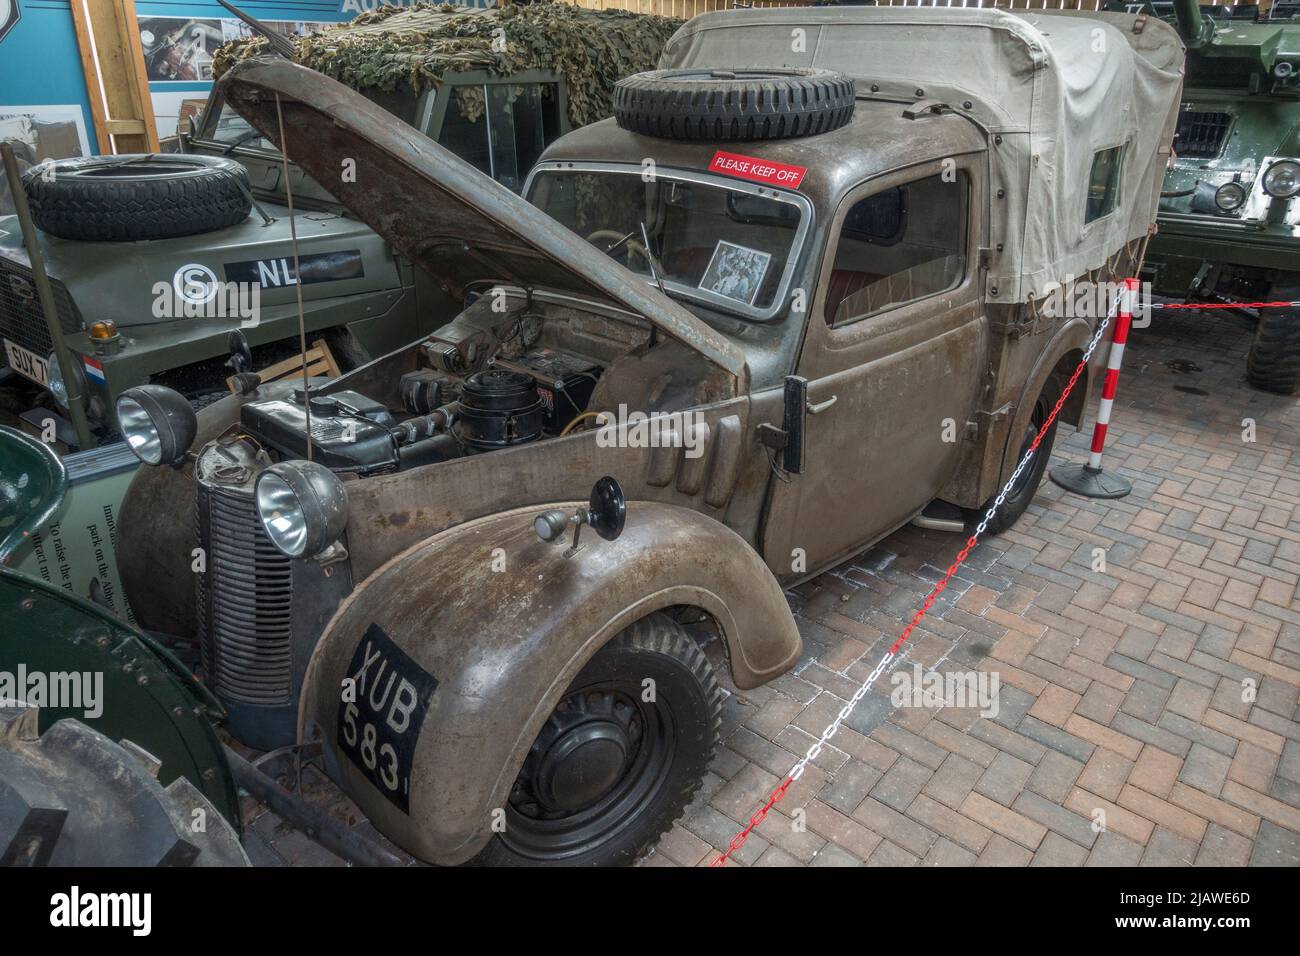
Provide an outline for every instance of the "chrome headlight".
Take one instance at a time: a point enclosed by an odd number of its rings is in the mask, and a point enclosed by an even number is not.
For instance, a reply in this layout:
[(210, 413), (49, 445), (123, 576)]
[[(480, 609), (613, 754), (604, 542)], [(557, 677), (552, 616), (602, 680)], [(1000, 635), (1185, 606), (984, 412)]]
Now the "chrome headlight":
[(1248, 193), (1245, 187), (1239, 182), (1234, 181), (1225, 183), (1216, 190), (1214, 197), (1215, 203), (1222, 212), (1234, 212), (1247, 201)]
[(188, 400), (177, 392), (162, 385), (149, 384), (126, 389), (115, 401), (119, 429), (133, 452), (143, 463), (154, 465), (175, 465), (182, 461), (197, 434), (197, 418)]
[(48, 387), (56, 402), (59, 406), (65, 409), (69, 408), (67, 388), (62, 375), (62, 370), (58, 360), (57, 352), (51, 352), (47, 359), (48, 381)]
[(256, 505), (263, 529), (275, 547), (288, 556), (311, 558), (318, 556), (339, 539), (346, 527), (348, 512), (347, 493), (339, 478), (325, 466), (309, 461), (287, 461), (270, 466), (258, 476), (255, 488)]
[(1273, 198), (1282, 199), (1290, 199), (1300, 193), (1300, 161), (1288, 159), (1277, 160), (1269, 166), (1263, 175), (1262, 184), (1265, 192)]

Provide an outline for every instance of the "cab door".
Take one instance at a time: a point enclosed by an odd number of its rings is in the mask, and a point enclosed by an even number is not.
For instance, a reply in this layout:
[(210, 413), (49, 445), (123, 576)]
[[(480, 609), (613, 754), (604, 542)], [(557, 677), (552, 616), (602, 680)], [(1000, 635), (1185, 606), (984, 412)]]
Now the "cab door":
[(988, 329), (980, 299), (978, 210), (985, 208), (985, 174), (976, 156), (943, 160), (890, 173), (864, 183), (846, 197), (836, 212), (796, 373), (808, 381), (803, 469), (787, 481), (774, 480), (762, 540), (765, 561), (779, 577), (796, 577), (851, 554), (914, 517), (951, 478), (986, 363)]

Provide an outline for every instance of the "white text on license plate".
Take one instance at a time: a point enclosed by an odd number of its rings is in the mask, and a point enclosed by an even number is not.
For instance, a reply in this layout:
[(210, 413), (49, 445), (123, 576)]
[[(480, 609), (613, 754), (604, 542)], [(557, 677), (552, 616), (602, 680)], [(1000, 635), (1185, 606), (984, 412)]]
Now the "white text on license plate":
[(37, 355), (31, 351), (5, 339), (4, 344), (8, 362), (11, 367), (20, 374), (44, 387), (48, 387), (49, 381), (48, 364), (46, 358)]

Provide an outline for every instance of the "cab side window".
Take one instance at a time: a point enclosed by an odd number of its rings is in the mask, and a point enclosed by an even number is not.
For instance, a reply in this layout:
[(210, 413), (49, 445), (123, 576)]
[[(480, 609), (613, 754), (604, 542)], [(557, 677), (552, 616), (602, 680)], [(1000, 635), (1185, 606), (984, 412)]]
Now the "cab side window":
[(1120, 183), (1124, 146), (1119, 146), (1097, 151), (1094, 155), (1090, 173), (1085, 212), (1085, 224), (1091, 223), (1108, 215), (1114, 211), (1119, 201)]
[(543, 83), (515, 84), (498, 83), (479, 86), (456, 87), (446, 109), (438, 142), (474, 167), (516, 192), (521, 190), (527, 174), (545, 147), (558, 136), (560, 122), (557, 84)]
[(955, 287), (961, 282), (966, 270), (966, 212), (969, 184), (964, 172), (938, 174), (872, 194), (854, 204), (846, 214), (835, 246), (834, 263), (824, 309), (825, 320), (835, 328)]

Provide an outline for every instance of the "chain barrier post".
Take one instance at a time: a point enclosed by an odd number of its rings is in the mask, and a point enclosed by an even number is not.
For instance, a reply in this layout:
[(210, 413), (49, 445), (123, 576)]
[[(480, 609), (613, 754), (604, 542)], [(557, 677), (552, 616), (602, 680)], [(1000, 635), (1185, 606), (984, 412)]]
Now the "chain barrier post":
[(1087, 463), (1062, 465), (1051, 470), (1050, 477), (1053, 482), (1071, 492), (1091, 498), (1110, 499), (1124, 497), (1132, 491), (1132, 482), (1114, 473), (1106, 474), (1102, 467), (1102, 453), (1116, 391), (1120, 368), (1131, 323), (1133, 309), (1138, 291), (1138, 279), (1126, 277), (1120, 300), (1089, 457)]

